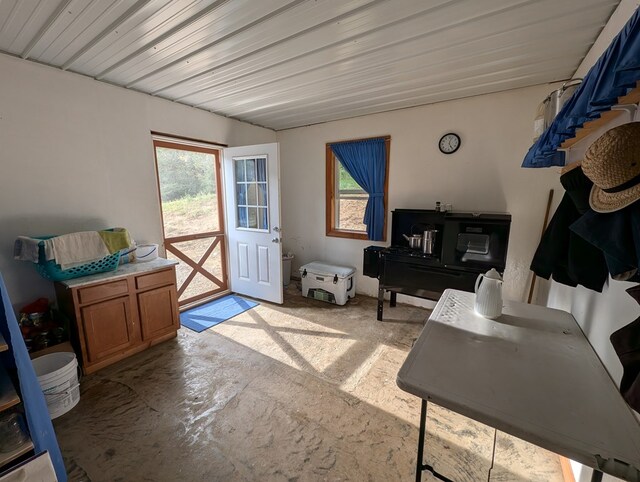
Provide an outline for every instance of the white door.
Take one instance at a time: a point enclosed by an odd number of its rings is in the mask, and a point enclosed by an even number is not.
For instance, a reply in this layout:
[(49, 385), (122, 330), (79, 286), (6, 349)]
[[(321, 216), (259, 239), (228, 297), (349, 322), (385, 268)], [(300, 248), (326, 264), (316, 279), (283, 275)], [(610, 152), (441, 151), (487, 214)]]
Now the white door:
[(252, 146), (244, 146), (224, 149), (225, 206), (228, 230), (230, 289), (237, 293), (277, 303), (283, 303), (282, 264), (281, 260), (282, 254), (280, 231), (279, 159), (279, 148), (277, 143)]

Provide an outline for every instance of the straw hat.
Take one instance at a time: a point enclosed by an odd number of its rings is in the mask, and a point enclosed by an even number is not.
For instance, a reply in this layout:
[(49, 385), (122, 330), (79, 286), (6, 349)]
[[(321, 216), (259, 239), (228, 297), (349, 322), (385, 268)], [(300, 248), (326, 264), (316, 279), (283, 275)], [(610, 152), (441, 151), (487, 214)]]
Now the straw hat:
[(592, 209), (597, 212), (605, 213), (617, 211), (631, 204), (640, 198), (640, 122), (634, 122), (613, 128), (600, 137), (587, 149), (582, 165), (583, 172), (594, 184), (591, 191), (589, 202)]

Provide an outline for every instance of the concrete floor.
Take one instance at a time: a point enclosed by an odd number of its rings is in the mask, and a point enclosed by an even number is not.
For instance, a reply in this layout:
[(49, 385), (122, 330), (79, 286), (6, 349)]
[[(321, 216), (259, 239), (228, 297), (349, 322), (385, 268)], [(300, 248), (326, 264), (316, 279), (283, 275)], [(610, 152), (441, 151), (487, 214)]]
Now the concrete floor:
[[(80, 405), (53, 422), (72, 481), (341, 481), (401, 481), (414, 479), (420, 400), (396, 388), (395, 377), (429, 311), (404, 305), (385, 310), (385, 323), (375, 321), (375, 300), (360, 295), (343, 307), (302, 298), (294, 283), (286, 290), (284, 306), (265, 303), (200, 334), (182, 328), (176, 338), (82, 379)], [(563, 481), (558, 456), (430, 404), (426, 461), (455, 481), (484, 481), (494, 458), (490, 481)], [(426, 473), (422, 480), (437, 480)]]

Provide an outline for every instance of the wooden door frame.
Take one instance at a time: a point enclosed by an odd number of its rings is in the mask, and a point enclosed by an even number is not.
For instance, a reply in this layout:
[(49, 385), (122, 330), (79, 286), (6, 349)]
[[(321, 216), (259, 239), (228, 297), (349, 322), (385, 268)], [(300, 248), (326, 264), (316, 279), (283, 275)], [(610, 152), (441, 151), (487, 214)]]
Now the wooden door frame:
[[(183, 262), (191, 267), (192, 271), (181, 286), (178, 286), (178, 298), (182, 295), (188, 286), (198, 273), (208, 279), (218, 287), (212, 290), (178, 301), (179, 307), (192, 304), (207, 298), (211, 298), (218, 294), (229, 290), (226, 248), (225, 213), (225, 207), (223, 203), (221, 169), (221, 148), (212, 143), (210, 147), (202, 145), (202, 140), (196, 143), (192, 139), (181, 143), (182, 138), (175, 136), (175, 142), (163, 139), (152, 138), (154, 155), (158, 197), (162, 226), (163, 244), (165, 251), (171, 253)], [(162, 207), (162, 202), (157, 153), (158, 147), (209, 154), (214, 156), (214, 164), (216, 179), (216, 195), (218, 206), (218, 230), (167, 238), (165, 235), (164, 214)], [(192, 241), (207, 238), (213, 238), (212, 242), (198, 261), (191, 259), (173, 244), (188, 241)], [(220, 246), (221, 262), (223, 278), (222, 281), (202, 267), (217, 246)], [(164, 133), (163, 138), (168, 137)]]

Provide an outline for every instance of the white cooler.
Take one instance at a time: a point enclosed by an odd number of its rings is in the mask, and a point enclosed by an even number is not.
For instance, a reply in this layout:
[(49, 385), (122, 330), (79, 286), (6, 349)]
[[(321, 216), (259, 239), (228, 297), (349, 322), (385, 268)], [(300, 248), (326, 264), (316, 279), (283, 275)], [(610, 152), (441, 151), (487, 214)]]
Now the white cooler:
[(302, 292), (303, 296), (342, 305), (355, 296), (355, 268), (335, 265), (322, 262), (316, 261), (301, 266), (299, 270), (302, 281)]

